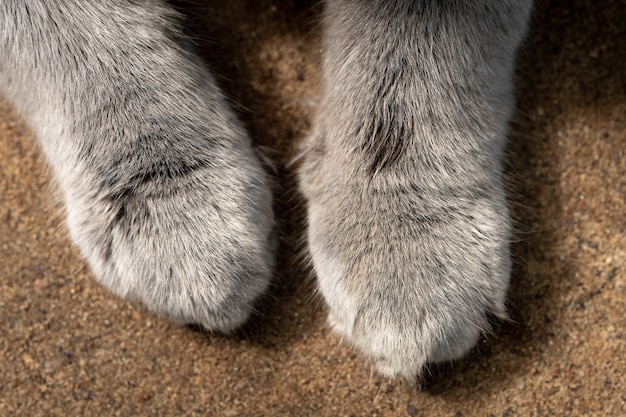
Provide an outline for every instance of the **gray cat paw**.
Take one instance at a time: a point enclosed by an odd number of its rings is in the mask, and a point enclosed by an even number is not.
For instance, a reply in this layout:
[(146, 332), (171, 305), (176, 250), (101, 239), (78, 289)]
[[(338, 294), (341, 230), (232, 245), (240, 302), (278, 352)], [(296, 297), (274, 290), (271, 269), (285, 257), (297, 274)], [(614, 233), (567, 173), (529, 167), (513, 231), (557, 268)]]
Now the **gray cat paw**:
[(101, 2), (96, 5), (41, 1), (0, 3), (0, 90), (28, 120), (54, 172), (66, 205), (70, 234), (87, 259), (99, 281), (121, 297), (141, 303), (149, 309), (180, 323), (195, 323), (211, 330), (229, 331), (241, 324), (250, 314), (254, 300), (269, 284), (273, 260), (270, 240), (273, 219), (268, 181), (241, 125), (228, 106), (209, 70), (187, 47), (187, 39), (179, 33), (178, 16), (163, 2)]
[(477, 183), (475, 188), (428, 188), (420, 178), (412, 177), (401, 169), (383, 171), (370, 176), (342, 160), (337, 154), (318, 149), (309, 151), (300, 173), (301, 184), (308, 202), (308, 242), (321, 293), (329, 306), (329, 323), (334, 331), (353, 344), (374, 361), (378, 372), (391, 377), (415, 378), (427, 363), (458, 359), (472, 349), (482, 332), (488, 330), (487, 314), (505, 315), (505, 298), (510, 270), (508, 214), (501, 186)]
[(114, 190), (84, 185), (76, 189), (101, 191), (67, 197), (68, 224), (72, 236), (89, 262), (98, 280), (116, 294), (125, 299), (137, 302), (149, 309), (178, 323), (199, 325), (209, 330), (229, 331), (242, 324), (252, 311), (254, 301), (268, 286), (272, 272), (273, 258), (271, 245), (272, 225), (271, 193), (259, 163), (246, 143), (240, 143), (229, 150), (231, 156), (212, 159), (206, 163), (179, 170), (172, 178), (145, 178), (131, 187)]

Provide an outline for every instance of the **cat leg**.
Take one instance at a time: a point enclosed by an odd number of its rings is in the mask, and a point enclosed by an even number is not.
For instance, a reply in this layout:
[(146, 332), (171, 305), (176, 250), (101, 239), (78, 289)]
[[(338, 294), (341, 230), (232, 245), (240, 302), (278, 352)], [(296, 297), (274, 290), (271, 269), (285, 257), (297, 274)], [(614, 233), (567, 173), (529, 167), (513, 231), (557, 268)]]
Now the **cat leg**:
[(144, 2), (94, 1), (3, 0), (0, 5), (0, 90), (24, 116), (39, 141), (58, 182), (65, 205), (69, 231), (101, 283), (121, 297), (141, 303), (149, 309), (180, 323), (196, 323), (210, 330), (228, 331), (240, 325), (250, 314), (254, 300), (267, 288), (272, 273), (273, 257), (270, 243), (273, 225), (272, 204), (268, 180), (244, 130), (223, 99), (210, 72), (183, 47), (184, 40), (177, 30), (175, 14), (159, 1)]
[(327, 0), (324, 21), (324, 45), (322, 97), (312, 134), (304, 144), (300, 181), (308, 208), (308, 242), (321, 293), (328, 304), (330, 326), (375, 361), (378, 370), (385, 375), (415, 378), (426, 363), (458, 359), (474, 346), (482, 331), (488, 329), (487, 314), (503, 316), (510, 271), (509, 239), (510, 228), (502, 174), (502, 160), (507, 126), (513, 107), (512, 77), (514, 53), (524, 33), (531, 1), (486, 1), (460, 2), (437, 1)]

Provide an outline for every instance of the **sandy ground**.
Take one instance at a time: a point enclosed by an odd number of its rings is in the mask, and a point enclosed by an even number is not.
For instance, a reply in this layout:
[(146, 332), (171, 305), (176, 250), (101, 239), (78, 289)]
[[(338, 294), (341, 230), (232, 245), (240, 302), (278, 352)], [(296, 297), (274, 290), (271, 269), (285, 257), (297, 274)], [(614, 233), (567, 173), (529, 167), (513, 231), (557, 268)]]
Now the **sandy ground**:
[(626, 317), (624, 313), (626, 270), (626, 5), (623, 1), (539, 0), (530, 34), (519, 57), (518, 84), (519, 108), (512, 127), (510, 154), (511, 204), (518, 231), (514, 249), (515, 265), (510, 297), (511, 323), (501, 323), (470, 357), (451, 366), (433, 367), (420, 389), (374, 376), (370, 364), (326, 329), (324, 306), (314, 295), (306, 255), (302, 255), (303, 208), (289, 163), (308, 128), (316, 103), (319, 58), (319, 6), (311, 1), (232, 1), (209, 7), (196, 0), (185, 6), (191, 32), (257, 144), (265, 149), (277, 166), (276, 208), (281, 236), (276, 284), (257, 316), (235, 337), (214, 336), (172, 324), (116, 298), (98, 285), (67, 235), (60, 206), (53, 195), (50, 176), (27, 128), (6, 102), (0, 105), (0, 416), (196, 416), (481, 416), (626, 415)]

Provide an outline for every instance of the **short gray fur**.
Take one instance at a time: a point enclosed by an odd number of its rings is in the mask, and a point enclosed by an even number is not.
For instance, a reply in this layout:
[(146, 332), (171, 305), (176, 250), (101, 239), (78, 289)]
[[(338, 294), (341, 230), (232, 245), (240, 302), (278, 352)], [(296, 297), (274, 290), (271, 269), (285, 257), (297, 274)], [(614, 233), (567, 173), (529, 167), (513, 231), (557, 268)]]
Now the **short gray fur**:
[(373, 359), (381, 373), (411, 379), (429, 362), (457, 359), (473, 347), (482, 331), (488, 330), (487, 315), (505, 316), (505, 296), (510, 278), (510, 226), (502, 174), (502, 160), (508, 124), (513, 108), (513, 66), (515, 51), (523, 36), (531, 7), (531, 1), (448, 1), (328, 0), (324, 18), (325, 27), (322, 95), (313, 132), (303, 146), (303, 163), (300, 172), (301, 185), (308, 202), (308, 240), (321, 292), (330, 307), (329, 323), (335, 330)]
[(120, 1), (2, 0), (0, 7), (0, 90), (27, 119), (52, 167), (64, 199), (70, 233), (89, 262), (98, 280), (121, 297), (139, 302), (154, 311), (182, 323), (198, 323), (209, 329), (228, 331), (246, 321), (256, 297), (268, 287), (273, 262), (269, 244), (273, 223), (270, 192), (267, 178), (245, 132), (224, 101), (211, 74), (181, 47), (174, 14), (159, 1)]

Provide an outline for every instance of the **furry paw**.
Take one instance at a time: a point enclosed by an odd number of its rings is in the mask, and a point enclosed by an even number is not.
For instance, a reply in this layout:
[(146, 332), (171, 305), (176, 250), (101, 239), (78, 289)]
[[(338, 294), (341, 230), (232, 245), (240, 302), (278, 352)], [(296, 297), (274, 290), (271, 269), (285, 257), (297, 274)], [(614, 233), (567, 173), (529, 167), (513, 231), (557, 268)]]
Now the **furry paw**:
[(302, 186), (308, 202), (308, 241), (321, 293), (329, 306), (329, 323), (335, 332), (351, 342), (374, 361), (379, 372), (390, 377), (416, 378), (426, 363), (458, 359), (476, 344), (481, 333), (488, 329), (487, 314), (505, 316), (505, 298), (510, 270), (508, 214), (502, 188), (477, 183), (475, 187), (426, 188), (420, 179), (408, 176), (403, 169), (385, 171), (370, 176), (338, 158), (338, 154), (317, 150), (309, 153), (300, 173)]
[(271, 195), (265, 174), (240, 123), (229, 108), (210, 72), (190, 50), (179, 28), (178, 15), (163, 2), (105, 2), (82, 7), (63, 2), (5, 2), (0, 7), (7, 29), (0, 32), (0, 90), (28, 120), (54, 172), (65, 202), (69, 232), (89, 262), (98, 280), (119, 296), (139, 302), (151, 310), (182, 323), (196, 323), (208, 329), (227, 331), (241, 324), (251, 312), (254, 299), (267, 287), (272, 270), (271, 236), (272, 222)]
[(250, 314), (254, 300), (265, 290), (270, 280), (273, 261), (270, 242), (272, 227), (271, 195), (259, 163), (249, 148), (241, 146), (242, 151), (230, 150), (240, 154), (187, 169), (181, 169), (170, 179), (145, 178), (140, 184), (114, 190), (84, 185), (75, 189), (96, 191), (66, 196), (69, 228), (72, 236), (89, 262), (98, 280), (112, 291), (123, 298), (140, 303), (149, 309), (179, 323), (194, 323), (210, 330), (228, 331), (242, 324)]
[(510, 271), (509, 222), (502, 177), (502, 160), (508, 121), (513, 109), (512, 73), (514, 52), (523, 35), (530, 8), (530, 1), (506, 5), (506, 11), (494, 5), (472, 4), (462, 10), (430, 2), (377, 2), (328, 2), (323, 21), (325, 30), (320, 102), (312, 134), (305, 145), (299, 179), (308, 205), (308, 242), (322, 295), (330, 306), (330, 326), (374, 360), (380, 373), (411, 379), (418, 375), (426, 363), (457, 359), (469, 351), (488, 326), (487, 315), (503, 316)]

